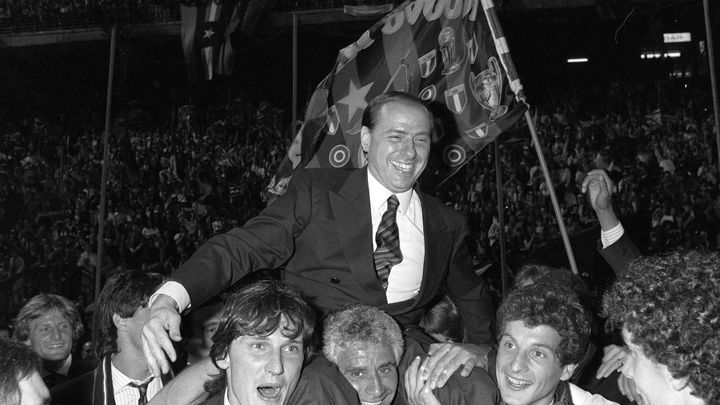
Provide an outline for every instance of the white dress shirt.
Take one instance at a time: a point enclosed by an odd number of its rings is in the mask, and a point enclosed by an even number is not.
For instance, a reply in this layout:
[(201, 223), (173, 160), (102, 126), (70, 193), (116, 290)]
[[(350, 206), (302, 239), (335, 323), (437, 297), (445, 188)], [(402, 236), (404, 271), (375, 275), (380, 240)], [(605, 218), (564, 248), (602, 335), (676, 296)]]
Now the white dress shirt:
[[(147, 379), (143, 381), (135, 380), (127, 376), (114, 366), (111, 360), (111, 371), (114, 396), (116, 405), (137, 405), (139, 398), (139, 390), (135, 387), (129, 385), (130, 383), (141, 384), (147, 381)], [(146, 396), (148, 402), (159, 392), (162, 387), (162, 380), (159, 378), (153, 378), (147, 387)]]
[[(405, 192), (396, 194), (399, 203), (396, 219), (400, 240), (400, 248), (403, 255), (403, 261), (392, 267), (388, 279), (388, 286), (386, 293), (388, 303), (401, 302), (415, 297), (419, 291), (422, 281), (425, 253), (423, 220), (421, 203), (417, 194), (411, 189)], [(377, 248), (375, 236), (383, 215), (387, 209), (387, 199), (393, 194), (374, 178), (368, 170), (368, 184), (371, 208), (373, 251)]]

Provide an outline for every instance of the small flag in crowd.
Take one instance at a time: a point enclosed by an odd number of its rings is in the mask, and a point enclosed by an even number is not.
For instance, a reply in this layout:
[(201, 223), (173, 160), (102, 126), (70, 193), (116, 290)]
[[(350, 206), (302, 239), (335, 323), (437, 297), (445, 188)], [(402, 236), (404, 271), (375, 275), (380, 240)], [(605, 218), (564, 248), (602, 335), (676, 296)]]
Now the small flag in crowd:
[(192, 84), (200, 78), (211, 80), (221, 75), (231, 75), (234, 66), (235, 52), (232, 45), (231, 36), (241, 22), (244, 6), (244, 2), (233, 1), (221, 2), (210, 0), (205, 4), (199, 4), (195, 6), (180, 5), (181, 15), (181, 35), (188, 77)]
[(279, 195), (283, 193), (293, 170), (299, 167), (353, 168), (365, 166), (364, 154), (360, 146), (361, 116), (368, 102), (377, 95), (394, 90), (407, 92), (416, 95), (427, 103), (436, 116), (436, 128), (429, 165), (423, 179), (424, 185), (437, 186), (456, 172), (478, 152), (522, 116), (526, 108), (524, 103), (517, 102), (516, 95), (522, 91), (490, 0), (407, 0), (370, 28), (356, 41), (340, 51), (332, 71), (317, 87), (309, 101), (303, 125), (267, 191)]

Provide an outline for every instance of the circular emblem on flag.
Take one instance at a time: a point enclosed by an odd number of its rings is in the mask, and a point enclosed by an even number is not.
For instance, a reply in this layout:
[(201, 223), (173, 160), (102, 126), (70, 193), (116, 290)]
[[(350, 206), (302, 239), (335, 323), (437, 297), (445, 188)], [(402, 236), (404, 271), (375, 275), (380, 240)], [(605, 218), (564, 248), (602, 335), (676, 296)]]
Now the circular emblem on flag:
[(422, 100), (426, 102), (431, 102), (435, 100), (437, 91), (435, 86), (434, 85), (430, 85), (426, 87), (419, 93), (418, 97)]
[(347, 146), (343, 145), (337, 145), (333, 147), (329, 153), (328, 159), (331, 166), (336, 168), (340, 168), (346, 165), (350, 158), (350, 152)]
[(446, 165), (452, 167), (458, 166), (464, 162), (466, 158), (466, 154), (465, 150), (461, 147), (457, 145), (448, 145), (443, 151), (443, 160)]

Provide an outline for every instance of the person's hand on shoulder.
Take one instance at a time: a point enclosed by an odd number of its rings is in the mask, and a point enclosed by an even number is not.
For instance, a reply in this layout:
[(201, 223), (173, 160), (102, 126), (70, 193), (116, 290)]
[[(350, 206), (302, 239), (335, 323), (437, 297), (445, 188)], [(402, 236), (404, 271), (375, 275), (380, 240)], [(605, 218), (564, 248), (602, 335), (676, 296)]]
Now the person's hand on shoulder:
[(412, 362), (405, 373), (404, 380), (405, 394), (410, 405), (441, 405), (440, 403), (433, 393), (430, 387), (430, 381), (424, 378), (422, 370), (427, 368), (427, 363), (430, 357), (426, 357), (424, 361), (418, 356)]
[(463, 377), (468, 377), (475, 367), (487, 368), (487, 356), (490, 350), (489, 346), (469, 344), (449, 343), (435, 343), (430, 345), (429, 356), (426, 362), (421, 366), (422, 377), (427, 379), (430, 383), (430, 388), (433, 389), (443, 387), (448, 380), (457, 370), (462, 368), (459, 374)]
[(154, 376), (158, 377), (170, 371), (170, 364), (168, 358), (174, 362), (177, 357), (172, 341), (179, 342), (181, 339), (180, 328), (181, 320), (176, 301), (165, 294), (160, 294), (151, 305), (150, 312), (143, 328), (143, 350), (149, 369)]

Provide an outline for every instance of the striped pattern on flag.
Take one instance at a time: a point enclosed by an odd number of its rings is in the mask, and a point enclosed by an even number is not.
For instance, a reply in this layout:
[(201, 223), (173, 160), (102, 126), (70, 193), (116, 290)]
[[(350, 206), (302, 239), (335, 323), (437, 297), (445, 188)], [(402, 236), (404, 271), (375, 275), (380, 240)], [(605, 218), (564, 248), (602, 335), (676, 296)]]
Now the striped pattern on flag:
[(239, 26), (246, 2), (217, 3), (213, 0), (204, 5), (194, 6), (180, 5), (181, 13), (181, 36), (188, 77), (191, 82), (195, 82), (200, 78), (211, 80), (219, 75), (231, 75), (234, 66), (235, 50), (232, 44), (232, 35)]

